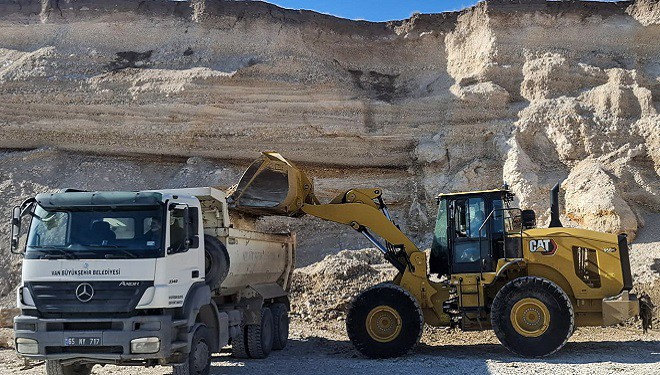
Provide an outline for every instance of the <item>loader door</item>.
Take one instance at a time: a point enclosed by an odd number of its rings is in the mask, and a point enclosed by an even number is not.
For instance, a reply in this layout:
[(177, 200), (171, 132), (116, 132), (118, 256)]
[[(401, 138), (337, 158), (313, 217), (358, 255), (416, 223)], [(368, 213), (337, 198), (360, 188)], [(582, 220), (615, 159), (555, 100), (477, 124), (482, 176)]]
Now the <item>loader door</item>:
[(481, 197), (472, 197), (454, 200), (452, 206), (449, 237), (450, 241), (450, 245), (453, 249), (452, 264), (452, 273), (475, 273), (485, 271), (489, 271), (491, 267), (490, 256), (490, 226), (486, 225), (482, 228), (486, 215), (485, 200)]

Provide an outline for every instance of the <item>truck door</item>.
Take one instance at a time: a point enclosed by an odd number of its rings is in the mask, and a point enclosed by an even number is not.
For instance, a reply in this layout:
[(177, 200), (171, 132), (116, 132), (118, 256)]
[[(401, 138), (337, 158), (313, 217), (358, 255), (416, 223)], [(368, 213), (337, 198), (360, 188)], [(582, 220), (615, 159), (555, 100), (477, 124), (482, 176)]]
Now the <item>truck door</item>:
[(180, 306), (183, 302), (190, 285), (201, 280), (203, 273), (200, 252), (200, 241), (195, 229), (199, 222), (193, 218), (199, 213), (198, 208), (180, 203), (170, 203), (168, 211), (168, 217), (166, 233), (166, 250), (168, 261), (167, 276), (170, 293), (169, 302), (172, 307)]
[[(452, 273), (475, 273), (489, 270), (491, 261), (489, 261), (490, 253), (490, 225), (485, 225), (480, 229), (486, 217), (486, 209), (483, 197), (460, 198), (451, 202), (451, 217), (449, 235), (453, 251), (452, 254)], [(482, 260), (486, 260), (485, 264)]]

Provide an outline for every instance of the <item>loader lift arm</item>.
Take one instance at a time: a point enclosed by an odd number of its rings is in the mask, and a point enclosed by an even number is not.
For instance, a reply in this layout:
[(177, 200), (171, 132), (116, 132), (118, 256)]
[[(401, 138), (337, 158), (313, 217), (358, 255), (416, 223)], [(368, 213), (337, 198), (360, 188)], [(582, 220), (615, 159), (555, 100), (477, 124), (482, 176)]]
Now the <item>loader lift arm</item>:
[[(338, 195), (328, 203), (323, 204), (316, 198), (312, 181), (299, 169), (276, 152), (263, 152), (261, 157), (253, 162), (243, 175), (238, 184), (228, 190), (227, 201), (232, 208), (259, 215), (272, 215), (298, 217), (307, 214), (326, 220), (347, 225), (360, 233), (382, 252), (385, 258), (399, 271), (393, 282), (410, 293), (418, 302), (427, 323), (439, 325), (448, 323), (449, 317), (443, 310), (442, 301), (448, 300), (450, 287), (447, 283), (435, 282), (428, 280), (426, 254), (419, 249), (393, 222), (382, 197), (382, 188), (364, 189), (350, 189)], [(384, 245), (376, 236), (385, 240)]]
[[(340, 194), (327, 204), (304, 204), (301, 209), (305, 213), (326, 220), (348, 225), (366, 237), (375, 247), (379, 249), (390, 263), (402, 273), (407, 267), (413, 272), (415, 267), (410, 261), (410, 253), (420, 252), (417, 247), (392, 221), (387, 208), (382, 199), (382, 189), (376, 188), (374, 189), (352, 189)], [(372, 232), (381, 237), (386, 241), (384, 245), (373, 236)]]

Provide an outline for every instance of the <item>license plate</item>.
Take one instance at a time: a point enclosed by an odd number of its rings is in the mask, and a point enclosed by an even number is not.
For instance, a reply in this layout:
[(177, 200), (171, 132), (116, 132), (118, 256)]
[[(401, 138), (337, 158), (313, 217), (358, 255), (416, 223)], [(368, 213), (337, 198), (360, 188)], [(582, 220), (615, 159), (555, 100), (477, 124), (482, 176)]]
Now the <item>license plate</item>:
[(64, 346), (102, 346), (102, 341), (100, 337), (67, 337), (64, 341)]

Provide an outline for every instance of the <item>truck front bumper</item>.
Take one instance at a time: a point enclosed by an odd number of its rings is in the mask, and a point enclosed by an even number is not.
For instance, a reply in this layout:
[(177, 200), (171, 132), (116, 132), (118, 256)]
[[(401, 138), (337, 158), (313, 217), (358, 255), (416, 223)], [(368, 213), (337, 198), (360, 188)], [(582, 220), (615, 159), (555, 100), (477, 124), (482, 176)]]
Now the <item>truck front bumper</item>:
[[(173, 333), (172, 319), (169, 315), (157, 316), (136, 316), (138, 317), (100, 319), (96, 318), (84, 319), (47, 319), (24, 315), (19, 315), (14, 320), (16, 347), (20, 355), (28, 359), (41, 360), (70, 360), (75, 362), (106, 363), (116, 364), (165, 363), (172, 353)], [(144, 339), (152, 342), (150, 353), (136, 353), (136, 348), (132, 348), (131, 342), (136, 339)], [(154, 348), (155, 338), (159, 343), (158, 348)], [(30, 345), (19, 345), (19, 338), (21, 343), (30, 342)], [(21, 347), (30, 349), (21, 352)]]
[(606, 326), (615, 325), (625, 321), (635, 316), (638, 316), (640, 311), (640, 306), (636, 295), (631, 294), (627, 291), (623, 291), (619, 295), (603, 299), (602, 304), (603, 325)]

